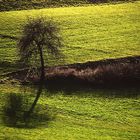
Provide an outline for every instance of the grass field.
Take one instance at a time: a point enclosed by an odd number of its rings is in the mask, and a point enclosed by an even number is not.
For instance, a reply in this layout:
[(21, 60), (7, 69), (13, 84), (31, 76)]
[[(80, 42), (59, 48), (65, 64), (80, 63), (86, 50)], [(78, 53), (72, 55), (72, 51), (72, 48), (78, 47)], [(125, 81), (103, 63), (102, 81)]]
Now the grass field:
[[(139, 13), (140, 7), (140, 3), (138, 0), (137, 2), (112, 5), (106, 5), (83, 7), (56, 8), (52, 9), (32, 10), (21, 11), (5, 12), (0, 12), (0, 34), (15, 36), (19, 36), (21, 31), (21, 27), (26, 21), (28, 17), (33, 17), (41, 15), (44, 16), (48, 16), (52, 18), (59, 23), (62, 33), (63, 38), (66, 45), (62, 51), (66, 56), (65, 63), (70, 63), (90, 61), (103, 59), (110, 58), (116, 58), (135, 55), (140, 55), (140, 42), (139, 38), (140, 34), (140, 11)], [(3, 38), (5, 39), (0, 39), (0, 62), (4, 61), (13, 63), (17, 59), (16, 42), (10, 39)], [(55, 64), (55, 60), (49, 63), (51, 64)]]
[[(39, 125), (34, 128), (17, 128), (5, 126), (0, 118), (0, 139), (3, 140), (95, 140), (140, 140), (140, 89), (133, 88), (107, 89), (84, 89), (80, 89), (66, 90), (52, 92), (44, 90), (38, 104), (43, 109), (39, 110), (44, 114), (47, 113), (46, 109), (48, 105), (55, 115), (55, 119), (49, 122), (39, 122)], [(5, 12), (0, 12), (0, 34), (5, 35), (16, 36), (20, 35), (22, 25), (26, 22), (27, 17), (35, 17), (40, 15), (52, 17), (60, 26), (63, 38), (66, 45), (62, 50), (66, 57), (64, 62), (57, 62), (53, 60), (48, 61), (50, 65), (64, 64), (91, 61), (104, 59), (138, 55), (140, 54), (140, 38), (139, 40), (140, 32), (140, 1), (132, 3), (101, 5), (84, 7), (54, 8), (50, 9), (32, 10)], [(15, 62), (18, 60), (16, 48), (16, 42), (10, 39), (4, 38), (0, 38), (0, 74), (17, 69)], [(2, 117), (2, 107), (7, 93), (21, 93), (19, 85), (10, 85), (8, 84), (4, 85), (0, 84), (0, 117)], [(31, 101), (33, 100), (35, 95), (31, 92), (30, 97)]]
[[(46, 139), (53, 140), (97, 140), (138, 140), (140, 137), (140, 128), (139, 124), (140, 120), (139, 116), (140, 112), (140, 108), (139, 104), (140, 104), (139, 94), (140, 90), (132, 89), (103, 89), (105, 90), (97, 89), (85, 89), (87, 90), (69, 91), (65, 91), (57, 92), (49, 94), (48, 92), (44, 92), (38, 103), (43, 109), (40, 111), (46, 113), (45, 109), (48, 105), (52, 109), (55, 115), (55, 119), (49, 122), (50, 123), (40, 121), (40, 125), (35, 128), (14, 128), (5, 126), (1, 121), (0, 128), (0, 139), (16, 140), (20, 139), (21, 140), (48, 140)], [(19, 87), (16, 86), (0, 85), (1, 99), (5, 93), (19, 93)]]

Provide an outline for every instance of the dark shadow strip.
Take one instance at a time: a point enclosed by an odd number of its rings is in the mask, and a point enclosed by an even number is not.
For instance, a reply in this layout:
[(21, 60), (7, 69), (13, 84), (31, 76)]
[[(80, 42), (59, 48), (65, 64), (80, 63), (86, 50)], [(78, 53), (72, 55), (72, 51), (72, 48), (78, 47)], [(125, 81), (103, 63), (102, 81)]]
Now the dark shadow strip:
[(18, 40), (18, 38), (16, 37), (12, 37), (14, 36), (0, 34), (0, 38), (5, 38), (14, 40)]

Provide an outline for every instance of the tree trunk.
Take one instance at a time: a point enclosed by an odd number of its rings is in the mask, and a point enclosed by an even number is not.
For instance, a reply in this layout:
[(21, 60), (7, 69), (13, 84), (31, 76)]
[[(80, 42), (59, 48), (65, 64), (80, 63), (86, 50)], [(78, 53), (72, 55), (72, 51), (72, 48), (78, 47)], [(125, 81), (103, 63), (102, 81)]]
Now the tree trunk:
[[(42, 49), (40, 46), (41, 45), (38, 45), (40, 56), (41, 72), (40, 81), (40, 82), (44, 82), (45, 78), (45, 70), (44, 61)], [(39, 84), (44, 84), (42, 83), (41, 83)]]
[(43, 87), (45, 79), (45, 72), (44, 61), (42, 49), (40, 46), (41, 45), (38, 45), (40, 56), (41, 70), (40, 81), (37, 93), (36, 92), (36, 97), (28, 112), (25, 114), (24, 119), (27, 120), (29, 119), (32, 112), (33, 112), (36, 105), (42, 92)]
[(39, 84), (38, 90), (36, 94), (36, 97), (28, 112), (25, 114), (23, 115), (25, 115), (24, 118), (25, 121), (29, 119), (31, 114), (34, 110), (35, 107), (39, 99), (42, 92), (43, 86), (43, 84)]

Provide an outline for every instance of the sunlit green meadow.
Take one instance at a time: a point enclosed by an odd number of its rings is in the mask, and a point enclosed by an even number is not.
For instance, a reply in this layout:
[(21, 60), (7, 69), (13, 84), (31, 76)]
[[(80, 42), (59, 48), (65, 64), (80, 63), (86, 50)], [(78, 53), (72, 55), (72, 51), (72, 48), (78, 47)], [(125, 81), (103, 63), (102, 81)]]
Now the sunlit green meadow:
[[(23, 26), (26, 22), (28, 18), (39, 16), (47, 16), (51, 18), (55, 21), (60, 25), (61, 32), (65, 45), (65, 46), (62, 50), (65, 55), (65, 63), (69, 63), (82, 62), (97, 60), (109, 58), (116, 58), (135, 55), (140, 55), (140, 42), (139, 38), (140, 34), (140, 1), (131, 3), (115, 4), (108, 4), (92, 6), (84, 7), (78, 7), (56, 8), (36, 10), (31, 10), (7, 12), (0, 12), (0, 34), (15, 36), (20, 36), (22, 24)], [(0, 39), (0, 61), (12, 62), (17, 59), (16, 42), (10, 39)], [(49, 64), (55, 64), (54, 61)]]
[[(41, 112), (45, 114), (46, 112), (45, 108), (49, 107), (56, 118), (48, 122), (40, 122), (40, 125), (33, 128), (19, 128), (9, 127), (4, 124), (0, 118), (0, 139), (5, 140), (95, 140), (140, 140), (140, 89), (131, 88), (125, 89), (126, 88), (118, 89), (76, 89), (63, 91), (63, 90), (51, 92), (44, 89), (42, 96), (39, 100), (38, 105), (42, 107)], [(84, 7), (78, 7), (56, 8), (36, 10), (15, 11), (9, 12), (0, 12), (0, 34), (14, 36), (20, 36), (22, 25), (27, 22), (27, 18), (39, 16), (44, 16), (52, 18), (59, 24), (62, 36), (64, 40), (65, 46), (62, 51), (65, 55), (65, 61), (57, 62), (52, 60), (48, 61), (50, 65), (64, 64), (91, 61), (111, 58), (115, 58), (138, 55), (140, 54), (140, 38), (139, 40), (140, 32), (140, 1), (131, 3), (115, 4), (107, 4)], [(16, 42), (10, 39), (4, 38), (0, 38), (0, 74), (17, 69), (15, 62), (18, 58), (17, 55)], [(2, 117), (2, 106), (4, 105), (6, 94), (11, 93), (17, 93), (21, 94), (23, 92), (19, 85), (10, 85), (8, 84), (4, 85), (0, 84), (0, 117)], [(26, 93), (29, 94), (31, 101), (35, 98), (34, 92), (33, 90)]]
[[(46, 139), (53, 140), (84, 140), (82, 139), (89, 140), (114, 140), (112, 139), (119, 140), (138, 140), (140, 137), (140, 124), (139, 126), (140, 120), (139, 116), (140, 114), (140, 101), (139, 94), (140, 90), (132, 89), (93, 89), (79, 90), (77, 91), (59, 91), (54, 93), (48, 94), (50, 93), (44, 90), (43, 94), (38, 103), (42, 108), (41, 112), (47, 113), (44, 109), (48, 107), (52, 109), (55, 116), (54, 120), (47, 122), (40, 122), (39, 125), (34, 128), (20, 128), (8, 127), (4, 125), (2, 121), (0, 123), (0, 139), (17, 140), (19, 139), (24, 140), (48, 140)], [(1, 99), (8, 93), (17, 93), (21, 94), (20, 86), (0, 85)], [(4, 102), (3, 99), (0, 105), (2, 106)], [(33, 94), (30, 98), (32, 100), (33, 98)]]

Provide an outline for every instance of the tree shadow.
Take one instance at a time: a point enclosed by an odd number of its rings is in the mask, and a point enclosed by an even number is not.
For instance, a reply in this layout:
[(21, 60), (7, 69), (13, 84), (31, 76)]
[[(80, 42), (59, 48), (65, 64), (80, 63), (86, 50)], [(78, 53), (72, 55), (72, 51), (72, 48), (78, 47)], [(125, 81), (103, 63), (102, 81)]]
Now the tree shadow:
[[(2, 119), (4, 124), (9, 127), (24, 128), (36, 128), (36, 127), (44, 124), (46, 125), (55, 118), (55, 116), (52, 112), (51, 108), (50, 108), (47, 106), (37, 105), (37, 95), (32, 104), (32, 100), (31, 95), (28, 95), (28, 93), (23, 93), (25, 94), (19, 93), (9, 93), (11, 94), (7, 94), (5, 98), (5, 103), (3, 107), (3, 112)], [(36, 105), (35, 102), (36, 99)]]

